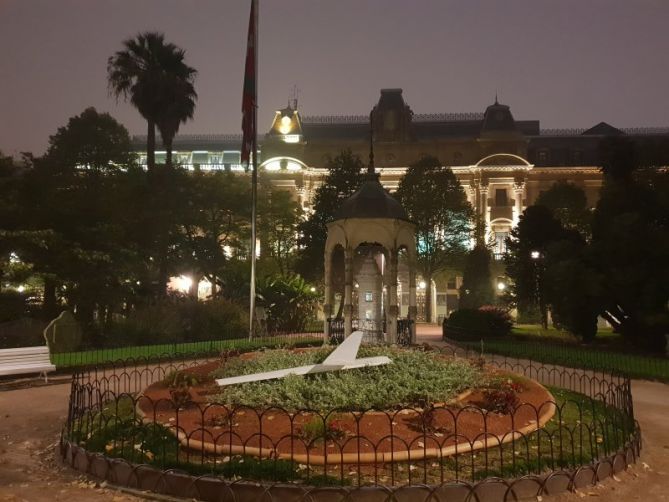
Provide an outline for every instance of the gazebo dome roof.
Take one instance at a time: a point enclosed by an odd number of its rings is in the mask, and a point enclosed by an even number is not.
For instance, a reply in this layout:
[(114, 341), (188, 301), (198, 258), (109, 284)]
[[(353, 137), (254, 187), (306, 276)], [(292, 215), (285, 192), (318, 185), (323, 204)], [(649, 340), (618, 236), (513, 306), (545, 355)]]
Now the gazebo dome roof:
[(353, 218), (379, 218), (396, 219), (409, 221), (407, 214), (401, 204), (384, 189), (378, 179), (378, 175), (374, 174), (368, 174), (367, 178), (356, 192), (346, 200), (335, 214), (332, 221)]

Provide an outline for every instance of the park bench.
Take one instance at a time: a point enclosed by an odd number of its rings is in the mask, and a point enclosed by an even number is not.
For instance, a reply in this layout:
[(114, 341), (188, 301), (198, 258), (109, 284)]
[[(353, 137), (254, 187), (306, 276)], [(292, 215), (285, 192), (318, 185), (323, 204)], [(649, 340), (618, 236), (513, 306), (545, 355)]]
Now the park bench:
[(5, 349), (0, 349), (0, 376), (7, 375), (13, 375), (31, 373), (39, 373), (44, 376), (46, 382), (48, 381), (47, 377), (47, 373), (56, 369), (55, 365), (51, 364), (48, 346), (38, 346), (34, 347), (28, 347)]

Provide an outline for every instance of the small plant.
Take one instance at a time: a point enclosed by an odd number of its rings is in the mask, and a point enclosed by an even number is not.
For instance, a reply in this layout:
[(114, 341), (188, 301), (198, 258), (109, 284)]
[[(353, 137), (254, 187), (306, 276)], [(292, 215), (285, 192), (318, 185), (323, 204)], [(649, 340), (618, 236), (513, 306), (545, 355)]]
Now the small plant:
[(521, 384), (510, 379), (508, 379), (499, 383), (495, 383), (492, 387), (485, 390), (483, 394), (483, 403), (481, 403), (482, 408), (495, 413), (508, 414), (513, 413), (520, 403), (518, 396), (519, 393), (523, 392), (524, 388)]
[(325, 420), (320, 417), (314, 417), (304, 424), (300, 432), (301, 437), (307, 442), (310, 443), (321, 440), (341, 440), (346, 436), (346, 432), (341, 421), (334, 419), (329, 419)]
[(165, 378), (164, 382), (168, 385), (170, 394), (175, 407), (180, 408), (186, 405), (191, 399), (191, 388), (199, 383), (196, 375), (182, 371), (176, 371), (171, 373)]

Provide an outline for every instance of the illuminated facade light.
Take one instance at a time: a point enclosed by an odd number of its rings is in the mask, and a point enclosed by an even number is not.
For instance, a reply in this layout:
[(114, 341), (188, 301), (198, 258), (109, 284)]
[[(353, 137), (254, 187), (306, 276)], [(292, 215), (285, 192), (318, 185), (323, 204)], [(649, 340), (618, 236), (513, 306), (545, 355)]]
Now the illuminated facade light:
[(498, 282), (497, 287), (498, 290), (500, 291), (504, 291), (506, 287), (506, 285), (502, 282)]
[(284, 132), (283, 141), (286, 143), (298, 143), (300, 140), (300, 135), (298, 134), (285, 134)]
[(193, 279), (188, 276), (183, 275), (171, 278), (167, 288), (178, 291), (182, 293), (188, 293), (193, 284)]
[(426, 287), (426, 282), (424, 281), (420, 281), (418, 285), (419, 289), (425, 289)]
[(540, 252), (538, 251), (531, 251), (530, 255), (532, 259), (534, 259), (535, 260), (540, 258)]
[(25, 287), (22, 285), (21, 285), (17, 287), (17, 291), (20, 293), (23, 293), (25, 291)]

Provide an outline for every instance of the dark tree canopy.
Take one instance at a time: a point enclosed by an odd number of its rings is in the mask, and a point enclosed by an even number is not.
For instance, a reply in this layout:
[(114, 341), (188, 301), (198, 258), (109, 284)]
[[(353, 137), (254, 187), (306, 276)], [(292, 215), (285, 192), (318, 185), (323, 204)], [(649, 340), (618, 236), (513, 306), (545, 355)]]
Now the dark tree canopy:
[(431, 319), (430, 305), (431, 301), (431, 279), (438, 273), (444, 270), (463, 257), (473, 233), (473, 211), (459, 182), (451, 170), (443, 167), (437, 158), (427, 156), (410, 166), (401, 180), (395, 195), (406, 211), (409, 217), (416, 225), (417, 253), (418, 267), (428, 285), (426, 289), (426, 318)]
[(490, 265), (491, 253), (485, 246), (477, 245), (466, 255), (463, 276), (463, 281), (460, 290), (460, 299), (459, 304), (460, 308), (476, 309), (484, 305), (489, 305), (493, 304), (495, 298), (491, 275)]
[(622, 162), (615, 171), (605, 171), (605, 179), (600, 198), (593, 217), (592, 232), (592, 250), (594, 261), (604, 282), (603, 295), (604, 315), (622, 334), (630, 339), (636, 339), (649, 349), (662, 351), (665, 341), (663, 336), (669, 332), (669, 314), (666, 309), (669, 298), (669, 209), (669, 174), (664, 170), (645, 169), (639, 170), (634, 166), (625, 166)]
[(590, 222), (591, 214), (588, 208), (587, 199), (585, 193), (581, 188), (574, 184), (566, 181), (558, 181), (550, 189), (540, 194), (534, 205), (539, 205), (544, 206), (550, 209), (555, 217), (561, 222), (564, 227), (576, 230), (581, 233), (584, 237), (589, 237), (590, 231)]
[(324, 270), (324, 256), (327, 233), (326, 223), (331, 219), (343, 201), (352, 195), (362, 185), (364, 165), (360, 158), (349, 150), (345, 150), (335, 157), (330, 159), (326, 163), (328, 173), (321, 186), (317, 190), (314, 198), (313, 211), (305, 221), (299, 226), (300, 236), (299, 242), (300, 248), (296, 266), (298, 272), (304, 277), (312, 281), (322, 281)]
[(544, 270), (547, 250), (549, 245), (563, 236), (563, 229), (561, 223), (553, 215), (550, 209), (544, 206), (529, 206), (520, 217), (518, 225), (511, 231), (511, 237), (508, 242), (505, 260), (507, 269), (507, 274), (511, 279), (511, 288), (510, 292), (520, 312), (525, 312), (534, 308), (540, 311), (542, 323), (546, 327), (547, 321), (547, 306), (548, 294), (546, 282), (544, 278)]

